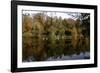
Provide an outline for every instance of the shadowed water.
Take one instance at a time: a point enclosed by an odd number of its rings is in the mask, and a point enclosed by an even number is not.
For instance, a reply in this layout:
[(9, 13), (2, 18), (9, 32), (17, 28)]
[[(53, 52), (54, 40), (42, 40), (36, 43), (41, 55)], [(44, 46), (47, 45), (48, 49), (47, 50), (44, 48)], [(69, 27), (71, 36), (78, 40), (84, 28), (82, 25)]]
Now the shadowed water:
[[(62, 38), (64, 39), (54, 39), (47, 37), (49, 38), (40, 38), (36, 37), (38, 38), (34, 37), (36, 38), (30, 37), (32, 38), (27, 38), (23, 37), (23, 41), (24, 39), (23, 44), (23, 62), (42, 61), (49, 61), (64, 60), (75, 60), (80, 59), (78, 60), (83, 59), (90, 59), (90, 54), (89, 49), (90, 51), (89, 44), (87, 45), (84, 38), (83, 41), (81, 38), (81, 41), (79, 40), (77, 40), (77, 44), (75, 46), (73, 43), (74, 40), (70, 39)], [(26, 43), (28, 44), (25, 44)]]

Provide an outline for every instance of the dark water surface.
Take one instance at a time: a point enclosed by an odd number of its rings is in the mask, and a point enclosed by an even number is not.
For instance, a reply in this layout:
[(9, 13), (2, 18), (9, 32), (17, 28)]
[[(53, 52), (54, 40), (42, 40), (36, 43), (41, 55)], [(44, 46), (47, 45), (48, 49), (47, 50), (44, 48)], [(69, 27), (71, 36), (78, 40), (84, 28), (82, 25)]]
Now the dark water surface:
[[(77, 41), (70, 39), (64, 39), (66, 38), (61, 39), (47, 38), (29, 38), (23, 37), (23, 41), (24, 39), (23, 44), (23, 62), (42, 61), (49, 61), (64, 60), (75, 60), (80, 59), (78, 60), (83, 59), (90, 59), (90, 48), (89, 44), (86, 43), (84, 38), (84, 40), (75, 40)], [(78, 42), (75, 44), (73, 44), (73, 42)]]

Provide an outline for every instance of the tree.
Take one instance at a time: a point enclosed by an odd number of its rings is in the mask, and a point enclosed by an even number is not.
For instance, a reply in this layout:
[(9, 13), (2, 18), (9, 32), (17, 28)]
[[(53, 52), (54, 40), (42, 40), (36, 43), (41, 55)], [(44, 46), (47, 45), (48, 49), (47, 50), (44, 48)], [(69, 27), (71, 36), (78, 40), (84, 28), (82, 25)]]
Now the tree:
[(82, 33), (86, 36), (90, 36), (90, 14), (88, 13), (81, 13), (81, 15), (82, 27), (84, 27), (85, 28)]

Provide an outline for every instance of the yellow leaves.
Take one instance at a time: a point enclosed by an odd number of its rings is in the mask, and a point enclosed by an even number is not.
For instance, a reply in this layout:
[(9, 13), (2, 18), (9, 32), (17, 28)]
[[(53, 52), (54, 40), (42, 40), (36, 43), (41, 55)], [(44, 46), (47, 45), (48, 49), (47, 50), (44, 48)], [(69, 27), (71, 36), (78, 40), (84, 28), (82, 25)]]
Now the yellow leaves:
[(23, 37), (32, 37), (32, 33), (30, 32), (24, 32), (23, 35)]
[(73, 27), (72, 30), (72, 44), (73, 48), (76, 48), (77, 43), (78, 39), (78, 35), (76, 27)]
[(23, 31), (31, 31), (32, 29), (32, 25), (33, 21), (32, 23), (32, 18), (28, 16), (24, 16), (23, 19)]

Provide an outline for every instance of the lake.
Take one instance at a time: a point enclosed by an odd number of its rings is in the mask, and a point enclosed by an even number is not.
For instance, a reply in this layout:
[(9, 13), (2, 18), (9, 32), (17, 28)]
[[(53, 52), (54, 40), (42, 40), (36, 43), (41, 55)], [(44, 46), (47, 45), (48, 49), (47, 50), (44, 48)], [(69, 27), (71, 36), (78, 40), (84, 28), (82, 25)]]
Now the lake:
[(31, 37), (33, 38), (23, 38), (24, 42), (23, 40), (23, 62), (27, 62), (42, 61), (55, 61), (59, 60), (57, 61), (62, 60), (79, 60), (86, 59), (90, 59), (90, 46), (89, 44), (87, 45), (84, 38), (82, 41), (82, 39), (80, 40), (76, 40), (77, 44), (76, 45), (72, 43), (76, 41), (75, 40), (63, 38), (64, 39), (59, 38), (61, 39), (46, 38), (35, 38)]

